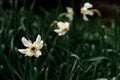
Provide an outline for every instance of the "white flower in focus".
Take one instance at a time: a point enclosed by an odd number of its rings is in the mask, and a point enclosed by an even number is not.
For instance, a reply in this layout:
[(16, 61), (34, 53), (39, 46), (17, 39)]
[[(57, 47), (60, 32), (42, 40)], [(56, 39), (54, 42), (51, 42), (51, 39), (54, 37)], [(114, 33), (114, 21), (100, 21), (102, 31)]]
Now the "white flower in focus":
[(69, 30), (69, 23), (67, 22), (61, 22), (61, 21), (57, 23), (57, 25), (59, 29), (55, 29), (54, 32), (58, 33), (58, 36), (61, 36), (66, 34)]
[(66, 16), (71, 22), (73, 19), (74, 12), (73, 9), (70, 7), (66, 7), (67, 12)]
[(25, 56), (33, 56), (38, 57), (43, 54), (41, 52), (40, 50), (43, 46), (43, 40), (42, 42), (41, 37), (42, 36), (38, 35), (35, 41), (35, 42), (32, 43), (29, 39), (28, 41), (25, 37), (21, 37), (23, 38), (21, 39), (24, 46), (28, 48), (24, 49), (18, 49), (19, 52), (23, 54), (25, 54)]
[(86, 2), (83, 7), (82, 7), (80, 11), (81, 11), (81, 14), (83, 14), (83, 20), (88, 21), (89, 19), (88, 20), (87, 15), (93, 16), (93, 14), (94, 14), (92, 10), (88, 9), (93, 7), (93, 5), (88, 2)]

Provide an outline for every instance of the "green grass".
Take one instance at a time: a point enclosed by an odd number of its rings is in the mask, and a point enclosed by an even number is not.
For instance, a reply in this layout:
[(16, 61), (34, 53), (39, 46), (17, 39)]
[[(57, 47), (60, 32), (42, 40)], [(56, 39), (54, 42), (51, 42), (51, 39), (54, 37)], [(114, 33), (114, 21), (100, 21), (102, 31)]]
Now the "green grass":
[[(65, 11), (63, 10), (58, 10), (61, 9), (61, 5), (59, 3), (58, 7), (57, 7), (50, 11), (45, 10), (44, 8), (40, 7), (41, 13), (42, 14), (38, 14), (34, 13), (33, 8), (34, 4), (31, 4), (30, 9), (25, 9), (23, 5), (18, 11), (14, 7), (8, 10), (3, 10), (1, 6), (0, 15), (0, 79), (3, 80), (94, 80), (98, 78), (102, 78), (104, 77), (110, 79), (114, 77), (119, 77), (120, 67), (120, 35), (119, 37), (120, 31), (120, 20), (116, 13), (114, 16), (116, 16), (111, 19), (113, 20), (109, 20), (109, 23), (103, 23), (102, 18), (90, 18), (90, 22), (86, 22), (82, 20), (82, 15), (78, 13), (75, 13), (74, 18), (75, 19), (71, 22), (70, 31), (65, 35), (60, 37), (53, 31), (55, 27), (50, 27), (51, 22), (54, 20), (59, 20), (66, 21), (66, 19), (62, 18), (58, 19), (58, 15), (63, 12)], [(25, 36), (25, 37), (34, 41), (36, 37), (39, 33), (40, 34), (42, 38), (43, 41), (44, 39), (44, 46), (41, 50), (43, 54), (38, 58), (25, 56), (17, 51), (19, 50), (17, 49), (24, 48), (22, 43), (21, 41), (21, 37)], [(103, 29), (102, 25), (106, 25), (105, 29), (104, 27)]]

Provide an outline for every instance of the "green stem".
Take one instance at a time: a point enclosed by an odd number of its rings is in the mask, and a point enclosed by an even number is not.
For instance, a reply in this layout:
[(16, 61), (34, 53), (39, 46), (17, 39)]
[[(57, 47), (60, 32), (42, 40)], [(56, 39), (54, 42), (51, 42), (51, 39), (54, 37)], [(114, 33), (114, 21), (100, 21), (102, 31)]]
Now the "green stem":
[(99, 10), (95, 9), (92, 9), (90, 10), (98, 14), (98, 16), (102, 17), (101, 16), (101, 14)]
[(58, 18), (60, 18), (66, 15), (68, 13), (66, 12), (59, 14)]

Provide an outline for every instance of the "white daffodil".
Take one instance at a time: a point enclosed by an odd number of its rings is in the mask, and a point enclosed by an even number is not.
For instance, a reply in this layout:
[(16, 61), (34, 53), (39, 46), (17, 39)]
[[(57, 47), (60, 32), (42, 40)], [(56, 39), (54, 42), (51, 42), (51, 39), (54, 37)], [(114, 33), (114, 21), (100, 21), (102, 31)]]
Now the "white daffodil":
[(55, 29), (54, 32), (58, 33), (58, 36), (61, 36), (66, 34), (69, 30), (69, 23), (67, 22), (61, 22), (61, 21), (57, 23), (57, 25), (59, 29)]
[(88, 2), (86, 2), (83, 7), (82, 7), (80, 11), (81, 11), (81, 14), (83, 14), (83, 20), (88, 21), (87, 15), (93, 16), (93, 14), (94, 14), (92, 10), (89, 9), (93, 7), (93, 5)]
[(23, 54), (25, 54), (25, 56), (33, 56), (38, 57), (43, 54), (41, 52), (40, 50), (43, 46), (43, 40), (42, 42), (41, 37), (42, 36), (38, 35), (35, 41), (35, 42), (32, 43), (30, 40), (28, 40), (24, 37), (23, 36), (21, 40), (24, 46), (28, 48), (24, 49), (18, 49), (19, 52)]
[(73, 9), (70, 7), (66, 7), (67, 12), (66, 16), (71, 22), (73, 19), (74, 12)]
[(59, 16), (59, 18), (65, 16), (67, 18), (71, 21), (73, 20), (73, 17), (74, 13), (73, 8), (69, 7), (66, 7), (67, 12), (62, 12), (64, 13), (59, 14), (58, 18)]

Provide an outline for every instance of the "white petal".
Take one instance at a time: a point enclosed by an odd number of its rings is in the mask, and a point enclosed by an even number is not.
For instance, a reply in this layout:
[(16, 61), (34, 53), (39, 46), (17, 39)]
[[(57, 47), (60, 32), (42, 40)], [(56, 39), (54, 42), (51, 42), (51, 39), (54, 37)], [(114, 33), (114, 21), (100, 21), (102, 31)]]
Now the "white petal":
[(62, 32), (58, 34), (58, 36), (62, 36), (65, 35), (65, 32)]
[(67, 11), (67, 12), (72, 14), (73, 13), (73, 9), (70, 7), (66, 7)]
[(60, 28), (58, 29), (62, 29), (66, 26), (65, 25), (64, 23), (60, 21), (60, 22), (57, 23), (57, 26)]
[(41, 37), (42, 36), (38, 35), (35, 42), (32, 44), (36, 45), (40, 45), (41, 43)]
[(91, 16), (95, 15), (94, 14), (92, 11), (88, 10), (84, 13)]
[(42, 55), (41, 51), (37, 51), (34, 55), (36, 57), (38, 57)]
[(64, 22), (66, 23), (60, 21), (60, 22), (57, 23), (57, 27), (58, 26), (60, 30), (62, 30), (67, 27), (69, 27), (69, 23), (68, 22)]
[(30, 50), (27, 50), (25, 57), (26, 56), (30, 56), (30, 57), (34, 55), (34, 53), (31, 53)]
[(88, 21), (88, 19), (86, 15), (84, 13), (83, 18), (83, 20)]
[(55, 29), (57, 30), (53, 30), (57, 33), (58, 33), (58, 36), (61, 36), (65, 34), (66, 33), (59, 29)]
[(66, 27), (65, 25), (65, 27), (69, 28), (69, 23), (67, 22), (65, 22)]
[(42, 42), (41, 40), (40, 45), (36, 45), (38, 49), (41, 49), (43, 46), (43, 40)]
[(59, 33), (61, 33), (63, 31), (59, 29), (55, 29), (54, 32)]
[(71, 22), (73, 19), (73, 15), (71, 14), (67, 14), (66, 16)]
[(29, 50), (27, 49), (18, 49), (19, 52), (23, 54), (27, 54), (25, 53)]
[(94, 6), (88, 2), (87, 1), (84, 5), (85, 8), (92, 8)]
[(24, 37), (22, 37), (22, 40), (21, 40), (24, 46), (27, 47), (29, 47), (33, 44)]

